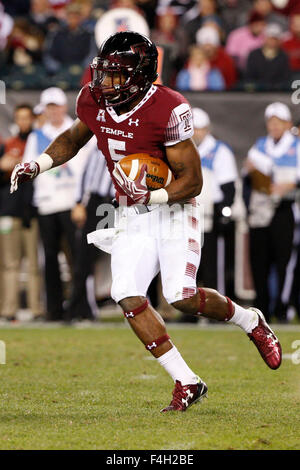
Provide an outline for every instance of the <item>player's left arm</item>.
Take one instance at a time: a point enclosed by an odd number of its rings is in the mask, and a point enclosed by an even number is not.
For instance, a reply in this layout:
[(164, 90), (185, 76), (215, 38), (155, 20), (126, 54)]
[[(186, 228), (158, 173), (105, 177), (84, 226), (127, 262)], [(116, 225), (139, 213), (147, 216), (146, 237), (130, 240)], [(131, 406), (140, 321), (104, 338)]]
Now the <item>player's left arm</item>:
[(168, 194), (168, 203), (185, 201), (200, 194), (202, 189), (203, 181), (200, 158), (198, 151), (192, 139), (190, 138), (171, 146), (166, 147), (166, 154), (169, 165), (176, 178), (176, 179), (165, 188)]

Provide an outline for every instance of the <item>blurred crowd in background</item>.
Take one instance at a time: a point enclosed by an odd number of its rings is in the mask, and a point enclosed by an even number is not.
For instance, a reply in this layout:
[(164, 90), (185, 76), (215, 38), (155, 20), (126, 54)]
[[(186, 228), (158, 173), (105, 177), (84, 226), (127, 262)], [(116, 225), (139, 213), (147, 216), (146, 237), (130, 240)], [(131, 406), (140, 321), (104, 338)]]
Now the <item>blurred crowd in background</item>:
[(0, 0), (0, 75), (8, 85), (15, 89), (28, 88), (43, 88), (54, 85), (67, 89), (77, 88), (84, 77), (88, 65), (105, 36), (113, 32), (134, 29), (151, 37), (160, 48), (162, 76), (165, 85), (176, 87), (181, 90), (283, 90), (289, 88), (291, 81), (300, 77), (300, 2), (295, 0), (8, 0)]
[[(11, 322), (18, 320), (20, 311), (27, 311), (31, 320), (63, 321), (104, 319), (104, 311), (115, 308), (109, 294), (110, 284), (109, 257), (87, 243), (86, 234), (94, 230), (101, 217), (97, 208), (112, 201), (114, 193), (104, 160), (100, 155), (94, 137), (70, 162), (40, 175), (34, 182), (25, 184), (13, 195), (9, 195), (10, 175), (16, 163), (31, 160), (38, 156), (55, 137), (70, 126), (72, 119), (67, 112), (67, 97), (63, 90), (76, 89), (89, 80), (89, 64), (104, 38), (116, 31), (136, 29), (150, 36), (160, 48), (160, 79), (162, 83), (182, 91), (204, 91), (239, 90), (250, 91), (291, 90), (291, 81), (300, 76), (300, 1), (296, 0), (137, 0), (93, 0), (8, 0), (0, 2), (0, 78), (12, 90), (33, 89), (41, 90), (39, 104), (33, 107), (24, 94), (24, 102), (17, 105), (6, 129), (0, 129), (0, 319)], [(273, 103), (265, 109), (265, 126), (260, 129), (261, 138), (254, 142), (242, 166), (238, 169), (231, 142), (222, 142), (214, 134), (210, 117), (203, 109), (193, 108), (195, 132), (194, 138), (200, 152), (204, 177), (204, 187), (198, 201), (205, 206), (204, 229), (204, 246), (197, 280), (198, 284), (217, 289), (232, 298), (238, 297), (235, 279), (249, 275), (250, 285), (244, 300), (262, 309), (267, 319), (279, 322), (295, 322), (300, 316), (300, 261), (299, 204), (300, 154), (299, 123), (293, 121), (289, 107), (282, 103)], [(159, 276), (152, 282), (149, 291), (150, 302), (169, 320), (197, 322), (198, 318), (180, 316), (162, 298)], [(242, 211), (246, 238), (237, 238), (237, 211)], [(236, 253), (245, 257), (240, 272), (236, 272)], [(1, 134), (12, 136), (1, 140)]]

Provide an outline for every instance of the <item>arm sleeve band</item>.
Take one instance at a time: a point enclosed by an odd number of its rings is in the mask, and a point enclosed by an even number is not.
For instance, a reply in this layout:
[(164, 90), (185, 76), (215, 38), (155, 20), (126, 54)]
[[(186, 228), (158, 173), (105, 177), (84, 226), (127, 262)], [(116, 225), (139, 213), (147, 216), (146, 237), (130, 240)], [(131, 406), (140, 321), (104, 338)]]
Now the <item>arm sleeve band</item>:
[(156, 190), (150, 192), (150, 198), (148, 204), (160, 204), (167, 203), (168, 201), (168, 192), (163, 188)]
[(50, 169), (53, 165), (53, 160), (48, 154), (44, 153), (43, 152), (36, 160), (36, 161), (38, 164), (40, 169), (40, 173), (44, 172)]

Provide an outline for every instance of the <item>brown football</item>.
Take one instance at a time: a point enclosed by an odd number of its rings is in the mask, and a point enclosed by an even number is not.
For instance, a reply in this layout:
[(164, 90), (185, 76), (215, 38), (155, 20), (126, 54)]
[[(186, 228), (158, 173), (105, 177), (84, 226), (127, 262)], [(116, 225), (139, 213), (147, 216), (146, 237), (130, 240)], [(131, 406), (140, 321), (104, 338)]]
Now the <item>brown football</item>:
[(121, 167), (127, 176), (133, 180), (135, 180), (139, 177), (141, 168), (143, 164), (147, 164), (147, 172), (146, 183), (149, 190), (154, 190), (162, 188), (167, 186), (170, 182), (174, 180), (172, 172), (166, 163), (162, 160), (158, 158), (154, 158), (147, 154), (141, 153), (135, 153), (122, 158), (119, 162)]

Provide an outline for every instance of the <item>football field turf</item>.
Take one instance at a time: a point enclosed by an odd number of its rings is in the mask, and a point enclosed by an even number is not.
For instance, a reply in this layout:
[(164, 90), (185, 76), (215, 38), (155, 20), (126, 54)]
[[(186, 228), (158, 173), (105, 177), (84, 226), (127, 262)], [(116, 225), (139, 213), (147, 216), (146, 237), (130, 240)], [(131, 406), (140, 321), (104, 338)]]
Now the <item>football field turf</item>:
[[(0, 340), (5, 341), (7, 358), (5, 365), (0, 365), (1, 383), (0, 398), (0, 449), (164, 449), (168, 450), (223, 449), (300, 449), (299, 417), (300, 413), (300, 367), (287, 358), (279, 370), (273, 371), (267, 368), (253, 345), (241, 330), (228, 327), (221, 329), (206, 328), (178, 329), (169, 328), (170, 335), (193, 370), (205, 380), (208, 386), (208, 399), (201, 404), (193, 406), (185, 413), (162, 414), (158, 411), (170, 402), (173, 385), (170, 378), (139, 342), (129, 328), (101, 328), (13, 328), (0, 330)], [(277, 331), (285, 353), (289, 355), (296, 351), (292, 347), (293, 341), (300, 340), (300, 327), (293, 331)]]

